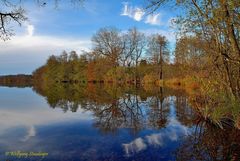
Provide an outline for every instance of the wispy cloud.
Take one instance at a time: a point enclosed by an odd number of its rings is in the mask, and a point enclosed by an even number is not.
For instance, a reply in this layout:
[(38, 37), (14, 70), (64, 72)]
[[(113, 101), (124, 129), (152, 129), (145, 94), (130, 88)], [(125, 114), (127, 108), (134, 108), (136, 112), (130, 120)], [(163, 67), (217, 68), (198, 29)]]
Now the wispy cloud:
[(154, 25), (162, 25), (161, 20), (161, 14), (159, 13), (154, 14), (146, 15), (144, 9), (138, 6), (133, 6), (129, 5), (129, 3), (128, 2), (124, 2), (123, 4), (122, 13), (121, 11), (121, 16), (127, 16), (135, 20), (136, 21), (140, 21), (144, 20), (143, 22), (147, 24)]
[(21, 127), (26, 127), (27, 129), (26, 133), (28, 133), (20, 140), (24, 141), (36, 135), (36, 131), (35, 126), (37, 126), (42, 125), (40, 126), (46, 125), (53, 124), (60, 121), (60, 122), (69, 121), (73, 121), (88, 120), (92, 117), (90, 117), (91, 113), (89, 112), (85, 112), (84, 114), (83, 110), (81, 110), (77, 113), (72, 114), (70, 113), (64, 113), (61, 111), (52, 111), (46, 108), (34, 108), (33, 110), (29, 110), (29, 108), (24, 109), (24, 106), (23, 108), (24, 112), (13, 110), (9, 111), (8, 109), (0, 109), (0, 120), (1, 124), (0, 129), (0, 136), (5, 133), (5, 131), (12, 128)]
[(20, 51), (17, 49), (25, 49), (33, 51), (38, 52), (38, 49), (42, 51), (43, 49), (49, 51), (48, 49), (59, 50), (59, 49), (64, 50), (64, 49), (77, 50), (79, 51), (84, 50), (88, 50), (88, 47), (90, 47), (90, 41), (88, 40), (79, 39), (71, 38), (56, 37), (48, 36), (33, 36), (33, 31), (28, 31), (28, 34), (25, 36), (18, 36), (14, 37), (11, 41), (5, 42), (0, 42), (1, 51), (0, 56), (1, 54), (2, 53), (12, 51)]
[(129, 9), (128, 3), (126, 2), (123, 3), (124, 7), (123, 10), (121, 14), (123, 16), (128, 16), (130, 12)]
[(142, 138), (138, 138), (129, 143), (123, 144), (122, 145), (124, 148), (125, 154), (128, 156), (141, 151), (147, 148), (147, 145), (145, 144), (143, 139)]
[(31, 37), (32, 35), (33, 37), (34, 30), (34, 26), (32, 25), (28, 25), (27, 28), (27, 36)]
[(139, 7), (133, 7), (131, 6), (126, 2), (122, 4), (125, 6), (123, 7), (121, 15), (123, 16), (127, 16), (131, 18), (132, 18), (137, 21), (141, 21), (145, 13), (143, 9)]
[(154, 145), (163, 146), (163, 137), (161, 133), (157, 134), (154, 134), (146, 136), (146, 138), (148, 142), (150, 145)]
[(145, 22), (145, 23), (153, 25), (162, 25), (160, 19), (161, 17), (160, 13), (156, 13), (158, 14), (152, 14), (147, 16)]
[(26, 32), (24, 35), (20, 36), (16, 36), (11, 39), (11, 40), (6, 42), (0, 41), (0, 46), (1, 50), (0, 55), (6, 53), (12, 52), (17, 53), (22, 50), (26, 50), (31, 51), (32, 54), (36, 53), (40, 50), (43, 55), (42, 51), (48, 51), (45, 53), (49, 54), (51, 53), (46, 53), (50, 50), (56, 50), (54, 51), (64, 50), (77, 50), (75, 51), (89, 50), (91, 42), (89, 39), (84, 39), (78, 38), (80, 39), (69, 37), (59, 37), (48, 35), (47, 36), (43, 35), (38, 35), (34, 34), (35, 27), (32, 25), (28, 24), (24, 26), (26, 27)]
[(25, 142), (26, 141), (32, 137), (36, 136), (36, 130), (34, 126), (30, 126), (27, 132), (27, 135), (21, 140)]
[[(32, 25), (26, 25), (25, 32), (22, 36), (14, 36), (11, 40), (4, 42), (0, 40), (0, 61), (1, 59), (0, 68), (0, 74), (9, 74), (22, 73), (22, 72), (26, 73), (30, 73), (41, 65), (43, 65), (48, 57), (53, 54), (58, 56), (63, 50), (70, 51), (74, 50), (80, 54), (82, 50), (89, 51), (91, 46), (91, 42), (89, 38), (79, 38), (58, 36), (46, 35), (39, 35), (36, 33), (34, 33), (35, 27)], [(16, 57), (18, 59), (12, 59)]]

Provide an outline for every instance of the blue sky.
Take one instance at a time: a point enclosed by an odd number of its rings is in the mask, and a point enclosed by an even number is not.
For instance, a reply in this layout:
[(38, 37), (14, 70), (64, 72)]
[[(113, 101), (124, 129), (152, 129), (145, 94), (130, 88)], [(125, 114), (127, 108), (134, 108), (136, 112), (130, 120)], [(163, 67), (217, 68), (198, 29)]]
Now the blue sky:
[(15, 31), (15, 35), (9, 41), (5, 41), (0, 40), (0, 75), (23, 73), (30, 74), (32, 71), (45, 63), (48, 56), (53, 54), (58, 55), (64, 50), (69, 51), (74, 50), (79, 53), (83, 50), (91, 50), (91, 38), (93, 34), (97, 32), (100, 28), (112, 26), (124, 31), (134, 27), (148, 35), (154, 33), (158, 33), (166, 36), (170, 43), (172, 49), (176, 40), (172, 28), (169, 27), (171, 19), (174, 19), (177, 15), (177, 10), (170, 6), (163, 7), (153, 14), (148, 14), (143, 10), (144, 0), (133, 0), (129, 1), (113, 0), (86, 0), (83, 6), (70, 4), (66, 1), (60, 1), (58, 8), (55, 8), (54, 4), (49, 3), (44, 7), (40, 7), (30, 1), (24, 1), (21, 5), (27, 12), (28, 20), (20, 27), (14, 24), (10, 25)]

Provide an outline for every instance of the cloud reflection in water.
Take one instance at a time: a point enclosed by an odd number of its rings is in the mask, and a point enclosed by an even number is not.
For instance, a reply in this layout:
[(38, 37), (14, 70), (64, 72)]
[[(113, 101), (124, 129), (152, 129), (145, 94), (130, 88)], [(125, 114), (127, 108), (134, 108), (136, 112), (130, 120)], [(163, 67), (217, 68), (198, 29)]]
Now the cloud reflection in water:
[(158, 147), (162, 147), (167, 146), (167, 144), (178, 141), (181, 137), (185, 137), (189, 135), (190, 133), (190, 128), (187, 127), (183, 125), (177, 120), (173, 117), (171, 117), (170, 116), (168, 125), (166, 128), (162, 129), (161, 129), (159, 133), (155, 133), (141, 137), (138, 138), (129, 143), (126, 143), (122, 144), (123, 148), (124, 151), (126, 156), (130, 156), (147, 149), (147, 148), (151, 146)]

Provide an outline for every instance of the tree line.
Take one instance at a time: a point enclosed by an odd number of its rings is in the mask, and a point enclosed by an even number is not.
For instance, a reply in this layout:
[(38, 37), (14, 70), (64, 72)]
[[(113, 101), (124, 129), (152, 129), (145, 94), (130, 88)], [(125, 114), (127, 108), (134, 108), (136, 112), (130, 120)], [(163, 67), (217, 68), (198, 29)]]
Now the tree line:
[(130, 29), (125, 33), (121, 32), (117, 29), (112, 27), (102, 28), (92, 37), (92, 43), (93, 49), (89, 52), (84, 52), (78, 55), (74, 50), (69, 53), (63, 51), (60, 56), (50, 56), (45, 65), (36, 70), (33, 74), (38, 79), (40, 78), (45, 81), (52, 82), (99, 82), (140, 83), (147, 74), (152, 71), (158, 75), (159, 79), (163, 79), (163, 66), (168, 64), (170, 64), (169, 59), (170, 56), (168, 48), (168, 42), (165, 36), (157, 34), (148, 36), (134, 28)]
[[(34, 71), (33, 76), (35, 81), (48, 83), (67, 82), (75, 83), (78, 82), (97, 82), (108, 83), (131, 84), (154, 83), (161, 80), (166, 80), (174, 78), (183, 78), (188, 75), (191, 76), (200, 72), (204, 73), (207, 65), (204, 61), (206, 57), (205, 53), (199, 49), (196, 53), (189, 52), (190, 49), (197, 48), (193, 42), (194, 37), (184, 37), (181, 41), (186, 41), (186, 43), (177, 43), (175, 52), (171, 54), (169, 48), (169, 43), (166, 37), (159, 34), (155, 34), (148, 36), (135, 28), (131, 28), (127, 32), (123, 32), (113, 27), (99, 29), (92, 37), (92, 50), (88, 52), (83, 51), (83, 52), (79, 54), (74, 51), (68, 52), (64, 51), (58, 56), (53, 55), (48, 58), (46, 64)], [(188, 53), (183, 54), (180, 48), (184, 48)], [(189, 74), (190, 70), (193, 74)], [(176, 57), (175, 61), (172, 60)]]

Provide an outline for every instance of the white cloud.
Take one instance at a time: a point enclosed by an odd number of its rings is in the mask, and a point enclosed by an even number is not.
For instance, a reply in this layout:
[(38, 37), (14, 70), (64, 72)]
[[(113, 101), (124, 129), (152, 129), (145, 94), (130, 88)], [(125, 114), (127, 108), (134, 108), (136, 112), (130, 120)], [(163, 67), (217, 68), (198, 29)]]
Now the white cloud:
[[(90, 37), (89, 39), (85, 38), (86, 39), (67, 37), (45, 36), (41, 36), (34, 34), (34, 27), (26, 26), (27, 33), (25, 35), (12, 37), (12, 39), (6, 42), (0, 41), (0, 61), (1, 59), (0, 68), (0, 74), (7, 74), (26, 73), (30, 73), (40, 66), (44, 64), (47, 58), (51, 55), (60, 55), (63, 50), (70, 51), (75, 50), (79, 55), (82, 50), (89, 51), (91, 46)], [(17, 57), (17, 59), (13, 59), (13, 57)]]
[(22, 141), (26, 141), (32, 137), (36, 136), (36, 130), (34, 126), (30, 126), (27, 132), (27, 134)]
[(161, 147), (168, 146), (173, 142), (177, 142), (179, 139), (180, 138), (190, 135), (192, 129), (182, 124), (173, 116), (169, 118), (169, 121), (167, 127), (164, 129), (162, 129), (158, 132), (160, 133), (154, 133), (141, 138), (141, 137), (134, 140), (129, 143), (125, 144), (122, 144), (123, 148), (125, 152), (126, 156), (131, 156), (131, 155), (139, 152), (148, 148), (152, 146), (157, 147)]
[(24, 111), (11, 110), (7, 109), (0, 109), (0, 136), (8, 129), (19, 127), (24, 127), (28, 128), (27, 133), (27, 134), (22, 141), (25, 141), (31, 137), (35, 136), (36, 134), (35, 126), (43, 125), (47, 125), (58, 122), (70, 121), (74, 121), (87, 120), (91, 119), (90, 115), (92, 114), (89, 112), (84, 112), (83, 110), (79, 109), (79, 111), (75, 113), (63, 113), (60, 109), (58, 110), (49, 110), (49, 108), (46, 108), (38, 107), (31, 110), (28, 109), (30, 108), (23, 109), (25, 108), (20, 108)]
[(153, 25), (161, 25), (160, 18), (160, 16), (161, 18), (160, 13), (156, 14), (152, 14), (147, 16), (146, 19), (145, 23)]
[[(42, 51), (47, 51), (51, 50), (55, 51), (64, 50), (74, 50), (76, 51), (89, 50), (91, 42), (90, 39), (80, 39), (68, 37), (62, 37), (39, 35), (34, 35), (33, 36), (35, 27), (32, 25), (26, 25), (26, 31), (27, 31), (26, 35), (18, 36), (13, 36), (11, 40), (4, 42), (5, 41), (0, 41), (0, 49), (1, 47), (0, 55), (6, 53), (12, 52), (14, 53), (18, 53), (22, 51), (31, 51), (32, 54), (36, 53), (40, 50), (42, 55)], [(50, 53), (45, 53), (48, 54), (52, 54)]]
[(150, 145), (154, 145), (163, 146), (163, 137), (161, 133), (157, 134), (154, 134), (146, 136), (147, 140)]
[(144, 23), (152, 25), (157, 25), (159, 26), (164, 24), (161, 21), (161, 14), (159, 13), (146, 15), (144, 9), (140, 7), (136, 6), (130, 6), (128, 2), (124, 2), (123, 4), (122, 13), (121, 11), (121, 16), (127, 16), (135, 20), (136, 21), (141, 21), (145, 19)]
[[(179, 128), (178, 131), (185, 135), (189, 135), (189, 128), (183, 125), (177, 120), (174, 118), (170, 118), (169, 121), (169, 123), (172, 128), (173, 129), (177, 130), (175, 129)], [(171, 131), (172, 135), (170, 135), (173, 140), (175, 140), (173, 139), (177, 137), (174, 135), (176, 135), (176, 131), (173, 130)], [(174, 132), (175, 134), (173, 134)]]
[(163, 132), (149, 135), (146, 136), (146, 139), (149, 145), (156, 146), (161, 146), (161, 147), (165, 145), (167, 143), (165, 142), (169, 140), (173, 141), (177, 141), (180, 136), (184, 135), (188, 135), (188, 133), (186, 133), (186, 129), (188, 132), (188, 130), (185, 126), (178, 124), (180, 125), (175, 127), (178, 129), (170, 128), (168, 128), (170, 129)]
[(121, 15), (124, 16), (128, 16), (130, 12), (129, 11), (129, 7), (127, 2), (126, 2), (122, 4), (124, 5), (124, 7), (122, 12)]
[(34, 26), (32, 25), (28, 25), (27, 28), (27, 36), (31, 37), (32, 35), (33, 37), (34, 30)]
[(19, 49), (25, 49), (33, 51), (38, 52), (38, 50), (49, 50), (47, 49), (55, 50), (59, 50), (59, 49), (63, 50), (67, 49), (80, 51), (83, 50), (88, 50), (88, 47), (90, 47), (90, 40), (86, 40), (70, 38), (55, 37), (49, 36), (28, 36), (32, 34), (32, 32), (29, 32), (27, 36), (17, 36), (12, 38), (12, 40), (5, 42), (0, 42), (0, 46), (2, 50), (3, 49), (0, 54), (3, 53), (10, 51), (18, 51), (19, 53)]
[(136, 21), (141, 21), (142, 17), (143, 17), (144, 13), (143, 9), (139, 8), (136, 8), (133, 13), (134, 13), (134, 16), (133, 16)]
[(137, 21), (141, 21), (143, 16), (144, 16), (145, 13), (143, 9), (139, 7), (135, 7), (129, 6), (130, 5), (126, 2), (122, 4), (124, 5), (121, 15), (123, 16), (127, 16), (131, 18), (132, 18)]
[(139, 152), (147, 148), (147, 145), (145, 144), (143, 139), (142, 138), (138, 138), (136, 139), (131, 142), (126, 144), (122, 144), (122, 145), (124, 148), (125, 154), (128, 156), (135, 153)]

